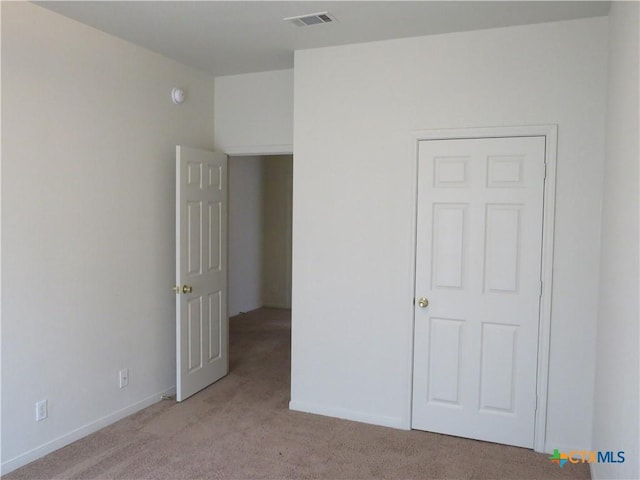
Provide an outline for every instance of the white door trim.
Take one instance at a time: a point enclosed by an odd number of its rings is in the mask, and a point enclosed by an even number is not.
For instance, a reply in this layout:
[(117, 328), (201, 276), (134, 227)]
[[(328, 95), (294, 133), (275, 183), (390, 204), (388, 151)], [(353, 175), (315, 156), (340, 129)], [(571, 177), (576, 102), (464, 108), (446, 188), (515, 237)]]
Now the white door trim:
[[(545, 449), (548, 385), (549, 356), (553, 267), (553, 252), (555, 213), (555, 192), (557, 141), (557, 125), (533, 125), (531, 126), (487, 127), (412, 131), (410, 150), (414, 169), (412, 201), (412, 248), (410, 249), (412, 270), (411, 275), (411, 299), (415, 288), (416, 219), (417, 211), (418, 168), (418, 152), (419, 142), (423, 140), (464, 139), (510, 137), (522, 137), (541, 136), (545, 137), (545, 154), (546, 172), (544, 184), (543, 226), (542, 251), (540, 313), (538, 339), (537, 375), (536, 382), (537, 402), (534, 431), (534, 451), (543, 453)], [(408, 391), (407, 429), (411, 428), (413, 378), (410, 373)], [(412, 333), (409, 348), (409, 371), (413, 373), (413, 335)], [(410, 331), (414, 332), (414, 309), (411, 308)]]
[(281, 145), (266, 145), (244, 146), (229, 146), (224, 148), (223, 151), (229, 156), (253, 156), (276, 155), (293, 155), (293, 145), (289, 144), (283, 144)]

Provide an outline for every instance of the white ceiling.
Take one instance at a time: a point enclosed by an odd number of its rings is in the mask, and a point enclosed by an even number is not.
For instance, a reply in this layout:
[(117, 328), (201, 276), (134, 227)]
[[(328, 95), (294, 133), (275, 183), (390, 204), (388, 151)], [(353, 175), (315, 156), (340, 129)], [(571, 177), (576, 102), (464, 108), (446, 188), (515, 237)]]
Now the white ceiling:
[[(217, 76), (293, 68), (293, 50), (388, 39), (591, 17), (607, 15), (610, 2), (586, 1), (469, 1), (237, 1), (71, 1), (35, 2), (41, 6)], [(283, 21), (284, 17), (313, 13), (328, 11), (338, 19), (334, 23), (304, 27), (297, 27)]]

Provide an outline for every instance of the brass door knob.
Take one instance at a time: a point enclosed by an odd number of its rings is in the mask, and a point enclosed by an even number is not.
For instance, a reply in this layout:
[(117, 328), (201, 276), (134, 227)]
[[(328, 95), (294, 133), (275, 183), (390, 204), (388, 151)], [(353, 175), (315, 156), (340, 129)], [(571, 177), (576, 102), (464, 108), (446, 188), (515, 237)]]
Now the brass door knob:
[(173, 292), (177, 294), (183, 293), (185, 294), (190, 293), (194, 290), (192, 286), (184, 285), (182, 288), (178, 285), (176, 285), (172, 287)]
[(418, 306), (421, 308), (426, 308), (429, 304), (428, 298), (422, 297), (418, 299)]

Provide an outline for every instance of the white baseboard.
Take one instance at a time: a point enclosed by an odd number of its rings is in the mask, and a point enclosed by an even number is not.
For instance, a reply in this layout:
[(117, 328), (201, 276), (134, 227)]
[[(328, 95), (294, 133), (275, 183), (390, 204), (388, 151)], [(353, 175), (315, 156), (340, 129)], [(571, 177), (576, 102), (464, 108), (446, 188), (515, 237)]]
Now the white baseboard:
[(162, 395), (175, 394), (175, 386), (169, 389), (152, 395), (142, 400), (122, 409), (100, 418), (33, 449), (4, 462), (0, 466), (0, 475), (4, 475), (10, 472), (76, 441), (118, 421), (160, 401)]
[(339, 408), (325, 406), (292, 400), (289, 404), (289, 409), (291, 410), (349, 420), (364, 423), (406, 430), (406, 421), (399, 417), (393, 417), (378, 415), (374, 415), (357, 411)]

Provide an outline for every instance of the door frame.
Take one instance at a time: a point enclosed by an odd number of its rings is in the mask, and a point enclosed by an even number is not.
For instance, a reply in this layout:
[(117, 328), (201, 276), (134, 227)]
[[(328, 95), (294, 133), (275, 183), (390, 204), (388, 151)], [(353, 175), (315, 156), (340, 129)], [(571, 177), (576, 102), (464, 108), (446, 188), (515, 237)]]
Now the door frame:
[[(558, 125), (554, 124), (543, 125), (449, 129), (422, 130), (410, 132), (411, 138), (410, 143), (411, 161), (413, 165), (412, 217), (411, 280), (411, 297), (415, 295), (416, 256), (417, 238), (418, 160), (419, 142), (427, 140), (472, 139), (514, 137), (545, 137), (545, 170), (543, 202), (541, 274), (541, 289), (538, 334), (536, 389), (536, 404), (533, 447), (535, 452), (545, 452), (549, 364), (551, 309), (553, 271), (556, 166)], [(412, 415), (414, 339), (415, 331), (415, 309), (412, 308), (410, 321), (409, 370), (408, 424), (406, 428), (411, 429)]]

